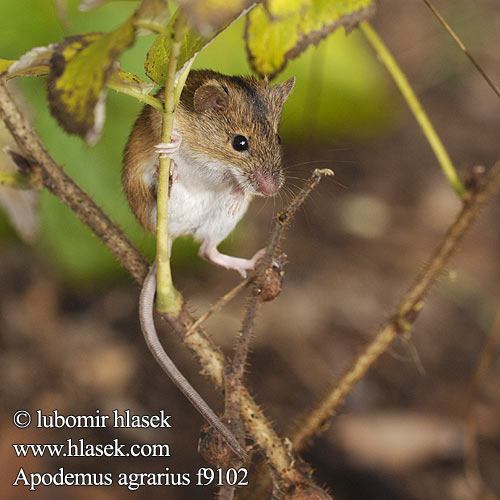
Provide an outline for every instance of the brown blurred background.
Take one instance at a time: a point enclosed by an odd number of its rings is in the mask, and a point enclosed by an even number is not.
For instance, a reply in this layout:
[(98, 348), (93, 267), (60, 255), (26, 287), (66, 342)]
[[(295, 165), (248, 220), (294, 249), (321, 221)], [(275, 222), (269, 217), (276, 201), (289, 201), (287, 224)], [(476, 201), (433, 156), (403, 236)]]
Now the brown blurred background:
[[(262, 308), (246, 379), (252, 392), (282, 435), (321, 397), (330, 382), (346, 370), (429, 257), (460, 208), (416, 122), (362, 37), (355, 34), (309, 51), (285, 73), (298, 75), (296, 102), (291, 99), (282, 121), (288, 186), (277, 201), (256, 201), (227, 246), (234, 254), (250, 256), (265, 243), (273, 213), (316, 167), (333, 168), (336, 177), (324, 181), (298, 214), (283, 246), (289, 258), (284, 288), (278, 299)], [(132, 492), (123, 487), (73, 488), (39, 487), (36, 492), (10, 486), (21, 466), (27, 471), (110, 472), (174, 472), (192, 472), (206, 464), (195, 452), (201, 420), (152, 359), (140, 334), (137, 312), (138, 287), (120, 271), (95, 239), (45, 193), (40, 201), (40, 233), (32, 247), (21, 242), (3, 214), (0, 233), (0, 476), (0, 498), (75, 499), (109, 500), (118, 498), (183, 500), (213, 497), (211, 489), (144, 487)], [(327, 485), (338, 500), (468, 500), (500, 497), (500, 359), (497, 352), (477, 392), (471, 389), (481, 350), (500, 311), (500, 204), (497, 196), (465, 239), (453, 263), (430, 294), (409, 340), (395, 343), (351, 394), (329, 428), (303, 454), (315, 469), (319, 484)], [(409, 78), (461, 174), (475, 165), (491, 166), (500, 156), (500, 102), (420, 0), (381, 0), (374, 25)], [(110, 95), (108, 121), (102, 145), (89, 150), (77, 139), (65, 137), (47, 113), (42, 82), (23, 82), (23, 103), (48, 146), (58, 159), (151, 256), (152, 241), (133, 223), (119, 186), (120, 153), (139, 107), (127, 97)], [(500, 8), (497, 0), (442, 1), (435, 3), (494, 81), (500, 83)], [(173, 416), (173, 430), (81, 429), (15, 429), (11, 415), (18, 409), (51, 411), (56, 408), (64, 414), (110, 413), (114, 408), (150, 415), (163, 408)], [(16, 458), (11, 443), (58, 443), (70, 438), (93, 442), (170, 443), (173, 457), (164, 459), (76, 459)], [(31, 47), (66, 37), (51, 2), (38, 0), (30, 13), (27, 6), (0, 6), (0, 17), (9, 27), (0, 41), (4, 58), (17, 58)], [(199, 261), (191, 242), (174, 245), (174, 280), (198, 314), (238, 282), (238, 275)], [(243, 294), (207, 323), (210, 334), (229, 353), (246, 303)], [(220, 410), (221, 398), (198, 373), (199, 368), (176, 338), (164, 336), (165, 347), (186, 375), (214, 407)], [(245, 72), (242, 48), (221, 38), (198, 65), (230, 72)], [(111, 29), (110, 15), (123, 18), (124, 1), (87, 15), (76, 13), (74, 2), (69, 7), (70, 33), (94, 29)], [(476, 421), (479, 471), (492, 497), (479, 496), (473, 486), (478, 476), (465, 473), (466, 439), (472, 409)], [(141, 44), (124, 64), (139, 68), (150, 39)], [(239, 50), (226, 58), (213, 55), (225, 50)], [(36, 8), (47, 14), (35, 23)], [(87, 170), (73, 166), (79, 162), (90, 164)], [(240, 38), (239, 28), (228, 37)]]

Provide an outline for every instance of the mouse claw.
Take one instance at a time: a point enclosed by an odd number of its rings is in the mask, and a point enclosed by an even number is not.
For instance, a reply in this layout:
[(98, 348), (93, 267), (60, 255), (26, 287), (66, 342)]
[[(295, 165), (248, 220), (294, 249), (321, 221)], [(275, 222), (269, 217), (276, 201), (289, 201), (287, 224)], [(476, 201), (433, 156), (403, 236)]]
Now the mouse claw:
[(173, 155), (177, 154), (180, 148), (182, 141), (182, 135), (178, 131), (174, 130), (171, 136), (171, 142), (167, 143), (160, 143), (155, 146), (156, 153), (159, 154), (159, 158), (172, 158)]

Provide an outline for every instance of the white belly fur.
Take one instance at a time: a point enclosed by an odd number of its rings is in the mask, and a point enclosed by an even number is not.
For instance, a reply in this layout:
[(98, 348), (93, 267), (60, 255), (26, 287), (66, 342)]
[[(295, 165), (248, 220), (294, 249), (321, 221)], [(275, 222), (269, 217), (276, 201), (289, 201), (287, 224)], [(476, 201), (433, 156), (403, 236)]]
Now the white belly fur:
[[(182, 235), (192, 235), (199, 240), (208, 240), (217, 245), (229, 235), (247, 210), (251, 196), (242, 192), (234, 192), (234, 182), (225, 178), (227, 167), (219, 164), (201, 165), (193, 158), (186, 158), (182, 151), (173, 158), (176, 164), (176, 171), (170, 193), (168, 214), (168, 232), (172, 239)], [(156, 220), (156, 206), (151, 216)]]

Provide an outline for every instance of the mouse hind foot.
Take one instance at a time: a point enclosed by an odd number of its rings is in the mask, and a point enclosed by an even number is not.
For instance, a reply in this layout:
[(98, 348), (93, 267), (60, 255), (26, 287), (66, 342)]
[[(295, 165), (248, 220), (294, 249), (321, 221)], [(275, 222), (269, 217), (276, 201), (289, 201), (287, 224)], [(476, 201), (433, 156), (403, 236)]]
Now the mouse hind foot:
[(199, 255), (204, 258), (227, 269), (236, 270), (244, 279), (247, 275), (247, 271), (254, 270), (258, 262), (265, 254), (265, 249), (260, 250), (250, 259), (246, 259), (227, 255), (219, 252), (214, 244), (205, 240), (200, 247)]

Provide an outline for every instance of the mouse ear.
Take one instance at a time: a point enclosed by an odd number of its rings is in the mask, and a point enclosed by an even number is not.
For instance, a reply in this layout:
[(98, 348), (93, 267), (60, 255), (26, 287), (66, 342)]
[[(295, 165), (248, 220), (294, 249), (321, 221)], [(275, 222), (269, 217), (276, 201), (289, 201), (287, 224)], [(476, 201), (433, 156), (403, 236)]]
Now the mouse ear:
[(216, 82), (212, 83), (209, 82), (199, 87), (194, 94), (193, 104), (196, 112), (203, 112), (208, 110), (217, 109), (223, 110), (227, 107), (228, 101), (228, 96), (224, 89), (219, 85)]
[(271, 92), (281, 106), (283, 106), (293, 89), (295, 82), (295, 77), (293, 77), (288, 80), (282, 83), (278, 84), (271, 88)]

